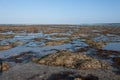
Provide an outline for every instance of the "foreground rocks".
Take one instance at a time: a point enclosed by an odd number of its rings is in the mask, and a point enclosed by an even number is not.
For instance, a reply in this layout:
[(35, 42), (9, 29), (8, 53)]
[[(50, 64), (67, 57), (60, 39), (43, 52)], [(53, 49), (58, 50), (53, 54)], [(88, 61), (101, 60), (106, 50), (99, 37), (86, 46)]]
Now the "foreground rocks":
[(88, 56), (84, 54), (78, 53), (71, 53), (70, 51), (66, 51), (62, 50), (64, 51), (60, 51), (54, 54), (51, 54), (45, 57), (44, 57), (37, 61), (37, 63), (42, 64), (54, 66), (62, 66), (71, 68), (80, 69), (108, 69), (111, 67), (109, 65), (94, 58)]
[[(12, 68), (7, 71), (2, 73), (4, 74), (0, 75), (0, 80), (116, 80), (120, 80), (120, 76), (115, 74), (115, 73), (110, 70), (100, 69), (96, 69), (80, 70), (73, 69), (62, 67), (57, 66), (59, 67), (52, 66), (42, 65), (41, 65), (34, 63), (33, 63), (29, 62), (31, 63), (20, 64), (22, 63), (18, 64), (17, 63), (14, 67), (10, 67)], [(56, 79), (56, 75), (58, 76), (57, 79)]]

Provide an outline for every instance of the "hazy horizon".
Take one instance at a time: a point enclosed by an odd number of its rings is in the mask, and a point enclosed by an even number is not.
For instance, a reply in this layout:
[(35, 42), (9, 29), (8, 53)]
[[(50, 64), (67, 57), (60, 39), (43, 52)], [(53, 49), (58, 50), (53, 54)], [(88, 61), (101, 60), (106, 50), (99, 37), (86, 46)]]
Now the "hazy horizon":
[(87, 24), (104, 23), (120, 23), (120, 0), (73, 0), (52, 0), (0, 0), (0, 24)]

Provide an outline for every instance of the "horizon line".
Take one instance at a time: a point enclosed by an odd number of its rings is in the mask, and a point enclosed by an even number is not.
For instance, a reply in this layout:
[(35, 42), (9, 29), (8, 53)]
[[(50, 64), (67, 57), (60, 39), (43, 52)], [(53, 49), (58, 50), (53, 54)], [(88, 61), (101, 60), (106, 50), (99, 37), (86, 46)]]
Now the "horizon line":
[(56, 24), (58, 23), (52, 24), (53, 23), (49, 24), (45, 23), (47, 24), (41, 24), (31, 23), (32, 24), (25, 23), (27, 24), (21, 23), (6, 23), (4, 24), (0, 23), (0, 25), (88, 25), (101, 24), (120, 24), (120, 23), (110, 22), (112, 23), (103, 22), (105, 23), (86, 23), (74, 24), (66, 24), (62, 23)]

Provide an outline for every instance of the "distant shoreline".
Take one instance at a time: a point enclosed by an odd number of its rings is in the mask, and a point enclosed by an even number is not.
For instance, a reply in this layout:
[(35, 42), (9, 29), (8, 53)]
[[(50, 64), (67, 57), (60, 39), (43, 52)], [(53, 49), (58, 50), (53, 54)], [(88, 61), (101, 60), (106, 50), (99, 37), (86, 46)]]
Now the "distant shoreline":
[(120, 26), (120, 23), (89, 23), (91, 24), (87, 23), (89, 24), (85, 23), (87, 24), (0, 24), (0, 26), (34, 26), (32, 25), (37, 26)]

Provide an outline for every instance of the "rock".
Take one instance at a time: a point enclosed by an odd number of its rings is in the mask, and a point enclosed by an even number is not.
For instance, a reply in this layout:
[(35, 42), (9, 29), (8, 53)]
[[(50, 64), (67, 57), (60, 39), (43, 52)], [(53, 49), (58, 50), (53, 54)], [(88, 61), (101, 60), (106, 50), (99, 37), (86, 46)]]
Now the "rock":
[(89, 74), (83, 78), (86, 78), (83, 80), (99, 80), (99, 78), (98, 77), (91, 74)]
[(63, 71), (65, 72), (61, 72), (53, 74), (52, 74), (50, 78), (46, 79), (49, 80), (98, 80), (99, 78), (95, 76), (91, 75), (93, 74), (89, 74), (86, 76), (80, 75), (79, 73), (75, 72), (67, 71)]
[(6, 50), (12, 48), (12, 46), (10, 45), (3, 45), (5, 46), (0, 46), (0, 50)]
[(31, 57), (31, 61), (36, 62), (38, 61), (38, 58), (33, 57), (32, 59)]
[(17, 42), (13, 42), (12, 45), (14, 47), (19, 45), (20, 46), (25, 44), (25, 42), (21, 41), (15, 41)]
[(89, 46), (94, 48), (101, 49), (106, 45), (106, 42), (100, 41), (102, 42), (97, 42), (90, 39), (86, 39), (86, 43), (90, 45)]
[(27, 51), (29, 52), (24, 52), (18, 55), (12, 56), (6, 59), (16, 63), (28, 62), (31, 61), (36, 62), (37, 60), (37, 55), (34, 55), (35, 53), (31, 51)]
[(3, 62), (1, 66), (0, 64), (0, 69), (3, 69), (0, 71), (6, 71), (10, 69), (8, 68), (10, 68), (8, 63), (7, 62)]
[(69, 41), (71, 40), (59, 40), (55, 41), (49, 41), (45, 43), (47, 46), (52, 46), (61, 45), (67, 43), (71, 42)]
[(115, 65), (120, 67), (120, 57), (114, 57), (113, 60)]
[(43, 58), (42, 58), (39, 60), (38, 61), (39, 64), (43, 64), (55, 66), (63, 66), (71, 68), (82, 69), (96, 69), (100, 68), (104, 69), (108, 69), (111, 67), (109, 65), (102, 62), (94, 58), (88, 56), (84, 54), (78, 53), (72, 53), (69, 51), (63, 51), (65, 50), (58, 52), (54, 54), (51, 54)]
[(35, 41), (41, 41), (43, 39), (41, 38), (34, 38)]
[(12, 34), (0, 34), (0, 39), (5, 39), (12, 38), (16, 35)]
[(77, 63), (77, 64), (76, 68), (77, 67), (80, 69), (92, 69), (90, 68), (94, 69), (103, 68), (107, 69), (108, 66), (101, 62), (101, 61), (94, 59), (90, 59), (86, 60), (83, 60), (83, 63), (82, 61)]
[(78, 78), (73, 79), (76, 80), (82, 80), (84, 79)]

